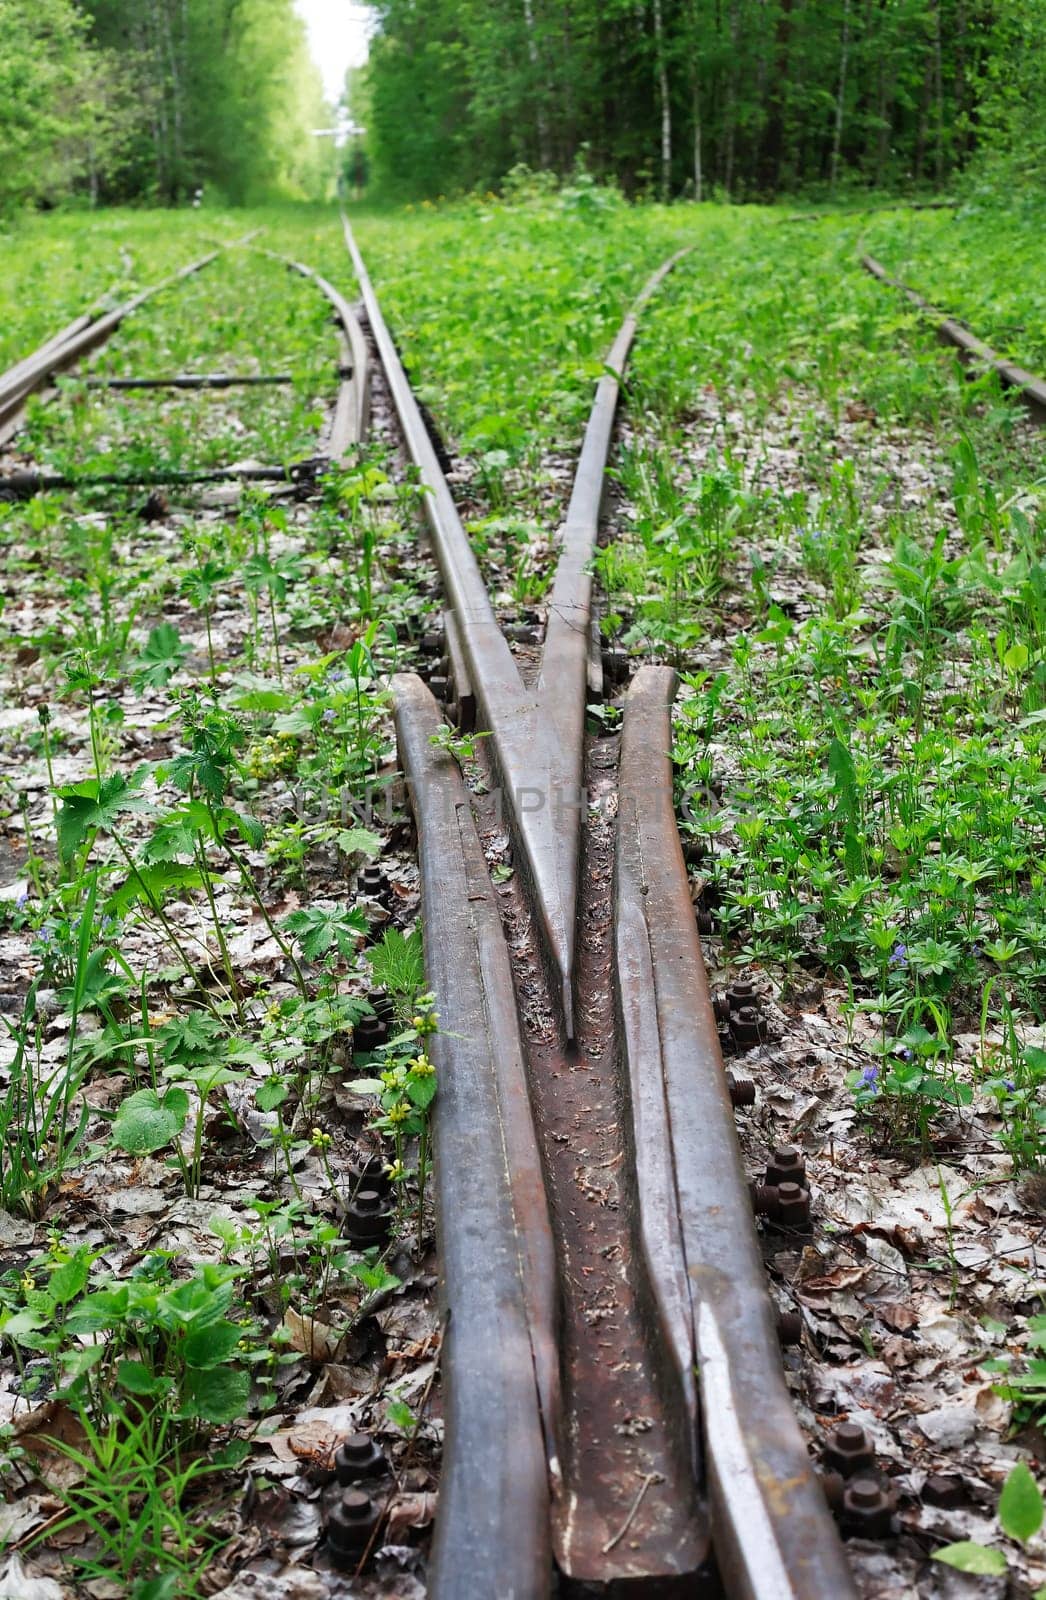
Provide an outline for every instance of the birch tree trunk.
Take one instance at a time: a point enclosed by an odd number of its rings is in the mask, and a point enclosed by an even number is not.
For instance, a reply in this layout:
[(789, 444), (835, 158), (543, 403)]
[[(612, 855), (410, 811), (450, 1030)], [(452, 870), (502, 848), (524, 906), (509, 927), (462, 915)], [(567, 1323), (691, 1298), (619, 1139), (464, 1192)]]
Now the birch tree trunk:
[(661, 113), (661, 200), (667, 202), (671, 192), (672, 136), (671, 109), (661, 0), (653, 0), (653, 11), (656, 65)]

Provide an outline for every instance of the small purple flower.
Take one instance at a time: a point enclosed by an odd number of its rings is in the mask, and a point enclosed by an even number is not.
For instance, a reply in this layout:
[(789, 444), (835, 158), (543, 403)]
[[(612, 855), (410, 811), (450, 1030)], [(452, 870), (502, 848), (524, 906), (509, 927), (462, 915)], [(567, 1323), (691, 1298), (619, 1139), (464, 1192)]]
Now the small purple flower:
[(22, 909), (28, 902), (30, 897), (28, 890), (24, 890), (17, 898), (16, 905), (18, 909)]
[(40, 929), (38, 936), (40, 942), (45, 944), (50, 942), (52, 937), (51, 929), (44, 927)]
[(335, 717), (335, 712), (331, 707), (324, 710), (322, 717), (322, 722), (328, 725), (334, 721)]
[(871, 1093), (878, 1093), (878, 1086), (879, 1069), (877, 1065), (873, 1064), (864, 1069), (858, 1080), (858, 1088)]
[(1009, 1079), (1005, 1080), (1005, 1088), (1012, 1093), (1016, 1091), (1016, 1083), (1012, 1080)]
[(903, 968), (907, 966), (907, 946), (902, 942), (898, 941), (893, 950), (889, 959), (891, 965)]
[(337, 683), (341, 681), (345, 678), (345, 671), (338, 669), (328, 672), (327, 677), (327, 681), (331, 683)]
[(905, 1046), (900, 1053), (903, 1060), (910, 1061), (913, 1057), (913, 1052), (911, 1048)]

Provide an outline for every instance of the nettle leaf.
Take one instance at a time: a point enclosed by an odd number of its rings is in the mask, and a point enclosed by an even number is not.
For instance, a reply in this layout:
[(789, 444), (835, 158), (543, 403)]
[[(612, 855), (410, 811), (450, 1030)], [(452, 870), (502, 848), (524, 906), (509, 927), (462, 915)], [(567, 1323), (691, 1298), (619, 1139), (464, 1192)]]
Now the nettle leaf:
[(111, 829), (122, 815), (151, 810), (150, 802), (139, 791), (150, 774), (150, 766), (142, 765), (128, 778), (114, 773), (101, 781), (89, 779), (77, 784), (58, 788), (56, 792), (61, 803), (56, 824), (60, 851), (64, 861), (68, 862), (90, 834), (101, 829)]
[(964, 1572), (976, 1575), (1000, 1575), (1007, 1571), (1007, 1561), (1003, 1552), (972, 1541), (961, 1541), (947, 1546), (933, 1553), (932, 1559)]
[(71, 1259), (57, 1266), (51, 1274), (48, 1287), (55, 1303), (64, 1304), (80, 1295), (87, 1284), (91, 1257), (89, 1250), (85, 1246), (77, 1251)]
[(333, 947), (344, 957), (354, 953), (357, 939), (368, 930), (368, 922), (362, 910), (339, 905), (320, 903), (291, 913), (281, 925), (294, 936), (307, 960), (319, 959)]
[(161, 1097), (155, 1089), (147, 1088), (135, 1092), (120, 1104), (113, 1125), (113, 1143), (119, 1148), (135, 1156), (150, 1154), (172, 1143), (183, 1128), (189, 1109), (189, 1099), (184, 1090), (172, 1086)]
[(1042, 1526), (1044, 1515), (1043, 1495), (1027, 1463), (1017, 1462), (1007, 1477), (998, 1506), (999, 1521), (1006, 1535), (1026, 1543)]
[(170, 623), (164, 622), (151, 630), (145, 647), (133, 666), (134, 675), (139, 685), (157, 688), (163, 687), (180, 667), (191, 652), (191, 647), (182, 641), (178, 631)]
[(435, 1076), (428, 1076), (420, 1078), (409, 1078), (406, 1085), (406, 1092), (409, 1099), (418, 1108), (424, 1110), (430, 1105), (435, 1096), (437, 1087)]
[(246, 1372), (225, 1366), (210, 1368), (189, 1368), (181, 1385), (181, 1415), (213, 1423), (226, 1423), (236, 1421), (247, 1414), (250, 1391), (250, 1378)]
[(259, 1086), (256, 1095), (256, 1104), (259, 1111), (266, 1112), (275, 1110), (287, 1100), (290, 1092), (290, 1086), (281, 1078), (274, 1075)]

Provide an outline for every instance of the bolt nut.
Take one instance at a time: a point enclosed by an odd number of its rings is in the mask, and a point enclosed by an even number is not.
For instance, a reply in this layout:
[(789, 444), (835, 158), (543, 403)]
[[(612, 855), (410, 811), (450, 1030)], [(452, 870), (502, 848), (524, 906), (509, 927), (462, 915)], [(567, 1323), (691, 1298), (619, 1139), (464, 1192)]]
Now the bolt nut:
[(921, 1498), (926, 1504), (942, 1508), (954, 1508), (962, 1504), (966, 1496), (963, 1479), (957, 1474), (933, 1474), (927, 1478), (923, 1486)]
[(698, 910), (696, 914), (697, 927), (699, 934), (711, 936), (714, 932), (714, 925), (711, 913), (703, 910)]
[(441, 655), (443, 650), (443, 635), (442, 630), (429, 630), (423, 634), (420, 643), (420, 650), (426, 655)]
[(357, 887), (362, 893), (371, 897), (379, 896), (387, 887), (387, 880), (383, 869), (374, 863), (363, 867), (357, 872)]
[(432, 675), (429, 679), (428, 686), (435, 699), (442, 703), (447, 699), (449, 691), (449, 678), (441, 672)]
[(712, 1002), (714, 1016), (719, 1023), (729, 1023), (731, 1014), (729, 1000), (726, 995), (715, 995)]
[(774, 1149), (767, 1167), (765, 1181), (767, 1185), (778, 1186), (784, 1183), (792, 1183), (803, 1186), (806, 1176), (805, 1161), (801, 1152), (793, 1146), (779, 1146)]
[(329, 1510), (326, 1521), (326, 1536), (332, 1560), (336, 1565), (354, 1563), (369, 1541), (378, 1521), (379, 1512), (370, 1496), (361, 1490), (347, 1489), (340, 1499)]
[(385, 1453), (367, 1433), (358, 1433), (348, 1437), (335, 1453), (334, 1464), (338, 1482), (343, 1485), (348, 1485), (365, 1478), (377, 1476), (385, 1472), (387, 1465)]
[(893, 1488), (869, 1476), (853, 1477), (847, 1484), (843, 1496), (843, 1508), (844, 1518), (852, 1531), (866, 1537), (882, 1537), (889, 1534), (896, 1498)]
[(819, 1475), (822, 1488), (829, 1506), (833, 1514), (838, 1517), (842, 1515), (845, 1486), (845, 1480), (838, 1472), (824, 1472)]
[(372, 1052), (387, 1042), (389, 1035), (389, 1025), (378, 1017), (364, 1017), (353, 1028), (353, 1047), (356, 1052)]
[(727, 989), (727, 997), (732, 1010), (736, 1010), (749, 1005), (758, 999), (755, 983), (751, 978), (736, 978)]
[(765, 1037), (765, 1029), (757, 1007), (749, 1004), (736, 1008), (731, 1005), (730, 1022), (733, 1034), (739, 1044), (754, 1045), (762, 1042)]
[(385, 1242), (391, 1229), (392, 1213), (381, 1193), (372, 1186), (359, 1190), (345, 1205), (343, 1214), (344, 1232), (352, 1242), (367, 1245)]
[(810, 1223), (810, 1195), (807, 1189), (798, 1184), (790, 1182), (778, 1186), (751, 1184), (750, 1188), (755, 1212), (779, 1225), (792, 1229), (807, 1229)]
[(865, 1472), (874, 1465), (874, 1453), (867, 1431), (857, 1423), (845, 1422), (836, 1426), (828, 1436), (823, 1449), (823, 1460), (830, 1469), (839, 1473), (846, 1479)]
[(735, 1109), (754, 1105), (756, 1093), (754, 1080), (744, 1074), (728, 1070), (726, 1074), (726, 1082), (732, 1105)]

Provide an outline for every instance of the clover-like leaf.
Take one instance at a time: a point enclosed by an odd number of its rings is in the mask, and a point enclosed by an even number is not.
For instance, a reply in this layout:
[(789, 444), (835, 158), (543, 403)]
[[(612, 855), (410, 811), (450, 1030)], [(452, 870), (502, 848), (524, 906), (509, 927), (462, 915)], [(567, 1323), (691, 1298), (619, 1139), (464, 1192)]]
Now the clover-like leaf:
[(135, 1156), (150, 1154), (172, 1143), (184, 1127), (189, 1108), (189, 1099), (184, 1090), (172, 1086), (161, 1096), (154, 1088), (145, 1088), (130, 1095), (119, 1107), (113, 1125), (113, 1142), (119, 1148)]

